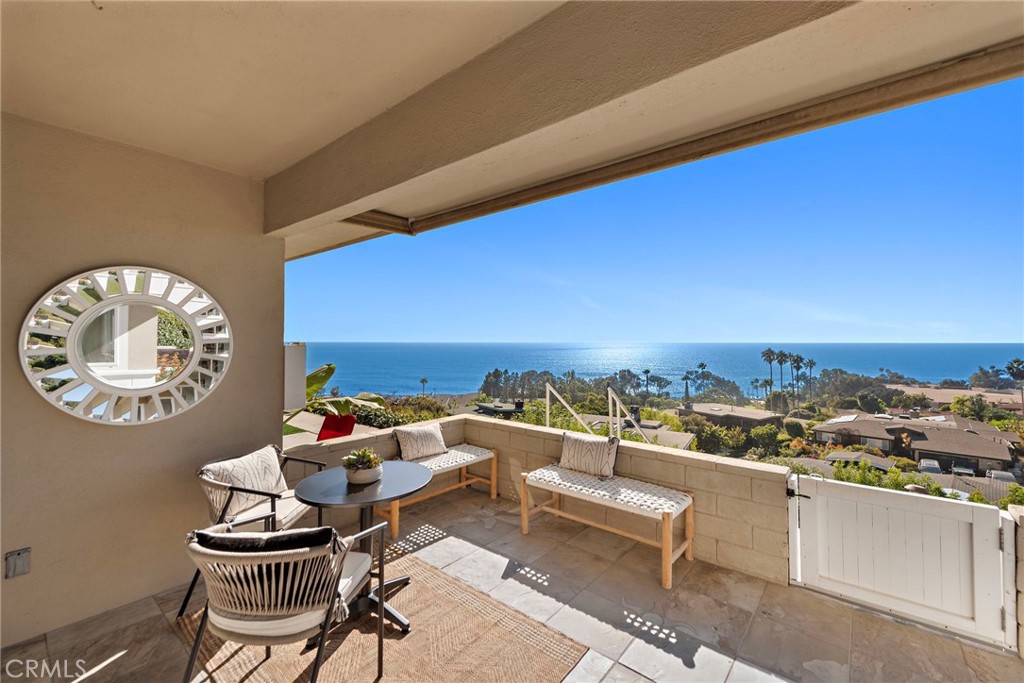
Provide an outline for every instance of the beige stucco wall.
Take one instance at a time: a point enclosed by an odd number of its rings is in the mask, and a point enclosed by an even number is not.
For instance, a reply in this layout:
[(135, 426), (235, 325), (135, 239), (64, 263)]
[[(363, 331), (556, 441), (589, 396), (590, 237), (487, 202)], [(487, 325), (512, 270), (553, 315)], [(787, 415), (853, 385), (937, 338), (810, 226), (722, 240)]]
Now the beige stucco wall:
[[(783, 585), (788, 584), (788, 518), (786, 488), (787, 468), (736, 459), (624, 441), (618, 448), (615, 473), (690, 492), (695, 498), (695, 558), (723, 567), (727, 567)], [(446, 444), (465, 442), (498, 450), (499, 495), (518, 502), (520, 474), (559, 461), (563, 431), (473, 415), (461, 415), (440, 420)], [(292, 448), (289, 453), (337, 466), (341, 457), (355, 448), (370, 446), (387, 459), (398, 455), (398, 444), (390, 429), (370, 436), (354, 436)], [(566, 511), (658, 541), (661, 531), (657, 521), (563, 496), (562, 506)], [(355, 522), (354, 513), (337, 513), (328, 520), (341, 527)], [(485, 463), (469, 468), (478, 475), (489, 477), (489, 465)], [(539, 490), (530, 490), (534, 504), (548, 499), (549, 494)], [(435, 489), (454, 481), (455, 472), (429, 485)]]
[[(262, 234), (262, 189), (258, 182), (4, 114), (2, 122), (2, 363), (2, 423), (0, 429), (3, 552), (31, 546), (31, 573), (0, 582), (3, 644), (10, 644), (184, 582), (192, 573), (182, 545), (185, 531), (207, 521), (205, 506), (193, 472), (202, 462), (241, 454), (270, 442), (279, 443), (282, 394), (283, 244)], [(90, 268), (123, 263), (165, 268), (205, 287), (227, 312), (236, 339), (232, 364), (221, 386), (195, 409), (160, 423), (130, 427), (94, 424), (63, 414), (45, 402), (25, 380), (18, 365), (17, 340), (22, 319), (36, 299), (59, 280)]]

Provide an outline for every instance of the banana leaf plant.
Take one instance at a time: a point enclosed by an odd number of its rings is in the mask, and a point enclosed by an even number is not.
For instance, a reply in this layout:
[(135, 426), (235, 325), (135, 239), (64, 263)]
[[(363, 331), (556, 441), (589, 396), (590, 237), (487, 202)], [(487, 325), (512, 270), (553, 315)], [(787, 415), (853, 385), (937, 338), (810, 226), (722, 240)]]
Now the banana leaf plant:
[(319, 367), (306, 376), (306, 405), (288, 415), (284, 421), (285, 425), (289, 422), (298, 414), (305, 411), (320, 414), (329, 414), (342, 415), (353, 414), (356, 409), (360, 407), (374, 409), (386, 407), (386, 403), (382, 396), (364, 392), (355, 397), (324, 395), (324, 389), (336, 370), (336, 366), (332, 363), (328, 363)]

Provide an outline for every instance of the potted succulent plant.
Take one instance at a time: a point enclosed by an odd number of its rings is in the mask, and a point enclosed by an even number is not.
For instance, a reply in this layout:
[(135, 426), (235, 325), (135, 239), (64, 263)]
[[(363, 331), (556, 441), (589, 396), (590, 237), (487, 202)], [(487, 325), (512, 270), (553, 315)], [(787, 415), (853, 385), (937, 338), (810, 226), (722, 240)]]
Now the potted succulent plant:
[(383, 473), (383, 459), (375, 453), (371, 447), (354, 450), (342, 459), (342, 465), (346, 470), (346, 474), (349, 482), (355, 484), (368, 484), (379, 480)]

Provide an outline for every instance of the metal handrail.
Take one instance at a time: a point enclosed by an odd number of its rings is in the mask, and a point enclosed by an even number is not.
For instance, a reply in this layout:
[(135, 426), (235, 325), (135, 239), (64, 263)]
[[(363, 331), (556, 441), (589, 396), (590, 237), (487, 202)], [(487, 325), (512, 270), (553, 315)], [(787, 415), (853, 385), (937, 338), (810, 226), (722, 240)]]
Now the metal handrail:
[[(609, 425), (610, 434), (615, 434), (621, 439), (622, 430), (621, 421), (621, 417), (624, 412), (627, 416), (629, 413), (624, 407), (619, 397), (611, 387), (607, 387), (608, 395)], [(636, 418), (635, 430), (647, 444), (651, 444), (650, 440), (642, 430), (639, 423), (639, 417)]]
[(554, 388), (550, 383), (546, 383), (546, 426), (550, 428), (550, 419), (551, 395), (553, 394), (558, 400), (583, 427), (589, 433), (593, 435), (594, 433), (590, 426), (580, 417), (572, 407)]

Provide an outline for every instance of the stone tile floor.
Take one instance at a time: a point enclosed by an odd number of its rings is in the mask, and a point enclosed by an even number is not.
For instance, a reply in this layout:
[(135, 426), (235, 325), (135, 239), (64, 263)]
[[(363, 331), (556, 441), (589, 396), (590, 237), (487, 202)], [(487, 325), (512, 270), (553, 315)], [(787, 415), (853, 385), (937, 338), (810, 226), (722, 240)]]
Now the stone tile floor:
[[(545, 514), (531, 522), (531, 534), (524, 537), (519, 533), (517, 507), (509, 501), (493, 501), (479, 492), (452, 492), (402, 511), (403, 534), (393, 550), (410, 553), (588, 646), (590, 650), (565, 680), (570, 682), (715, 681), (1011, 681), (1024, 681), (1024, 661), (842, 603), (799, 588), (779, 586), (701, 562), (677, 562), (672, 591), (660, 588), (658, 551), (595, 529)], [(83, 660), (96, 670), (87, 681), (177, 681), (185, 667), (187, 648), (171, 629), (184, 585), (3, 651), (3, 663), (26, 659)], [(1, 681), (73, 680), (74, 676), (28, 677), (16, 666), (0, 672)], [(204, 596), (200, 587), (193, 604), (200, 605)], [(194, 683), (207, 680), (200, 672)]]

